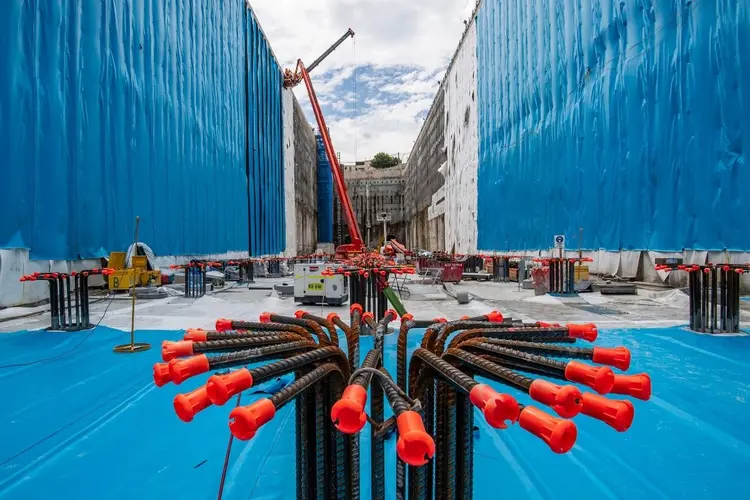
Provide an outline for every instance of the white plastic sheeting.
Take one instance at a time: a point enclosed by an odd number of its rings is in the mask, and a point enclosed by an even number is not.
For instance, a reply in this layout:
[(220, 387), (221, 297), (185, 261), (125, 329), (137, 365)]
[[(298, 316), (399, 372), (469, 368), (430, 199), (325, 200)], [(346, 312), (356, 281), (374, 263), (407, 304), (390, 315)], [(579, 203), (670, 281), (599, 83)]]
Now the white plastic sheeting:
[(288, 256), (292, 256), (296, 255), (297, 243), (297, 231), (295, 197), (295, 156), (294, 133), (294, 95), (291, 90), (285, 89), (282, 92), (282, 106), (284, 153), (284, 182), (286, 225), (286, 245), (283, 255)]
[[(0, 308), (36, 303), (48, 299), (49, 289), (47, 282), (20, 282), (21, 276), (37, 272), (59, 272), (68, 273), (81, 270), (101, 267), (98, 259), (67, 262), (68, 261), (29, 260), (29, 253), (28, 249), (12, 249), (8, 250), (2, 249), (0, 253)], [(90, 284), (97, 285), (101, 277), (91, 277)]]
[(477, 34), (475, 22), (472, 21), (466, 32), (445, 79), (445, 142), (448, 160), (443, 172), (445, 180), (445, 247), (448, 251), (454, 248), (457, 253), (468, 253), (475, 252), (477, 248), (477, 191), (478, 155), (478, 119), (476, 95), (477, 87), (477, 61), (476, 52)]

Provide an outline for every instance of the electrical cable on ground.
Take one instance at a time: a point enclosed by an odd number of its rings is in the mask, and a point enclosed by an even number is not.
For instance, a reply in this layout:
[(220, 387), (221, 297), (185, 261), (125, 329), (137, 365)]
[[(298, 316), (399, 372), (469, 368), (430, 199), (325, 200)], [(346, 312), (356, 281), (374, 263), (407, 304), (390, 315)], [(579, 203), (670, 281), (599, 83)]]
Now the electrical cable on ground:
[[(221, 476), (217, 498), (217, 500), (222, 500), (223, 493), (230, 456), (234, 438), (234, 436), (230, 431), (230, 435), (227, 447)], [(237, 399), (236, 407), (240, 407), (242, 393), (239, 393)]]
[(103, 312), (101, 317), (97, 322), (78, 343), (68, 350), (55, 356), (50, 357), (28, 362), (5, 365), (0, 366), (0, 369), (14, 368), (28, 366), (41, 363), (55, 360), (70, 354), (83, 344), (93, 333), (101, 323), (114, 300), (117, 294), (111, 293), (111, 297), (109, 302)]

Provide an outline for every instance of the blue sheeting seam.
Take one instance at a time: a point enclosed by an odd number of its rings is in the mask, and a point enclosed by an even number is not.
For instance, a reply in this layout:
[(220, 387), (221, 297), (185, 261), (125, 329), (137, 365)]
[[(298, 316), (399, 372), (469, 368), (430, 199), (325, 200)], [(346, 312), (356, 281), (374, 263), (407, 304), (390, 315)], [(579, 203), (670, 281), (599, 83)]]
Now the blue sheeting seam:
[(317, 143), (317, 182), (318, 204), (318, 241), (322, 243), (333, 243), (333, 210), (334, 206), (333, 179), (330, 162), (328, 159), (322, 137), (316, 135)]
[[(750, 183), (750, 169), (744, 168), (746, 150), (750, 150), (750, 114), (745, 104), (750, 94), (750, 4), (733, 0), (698, 0), (686, 3), (664, 0), (553, 0), (549, 2), (516, 2), (484, 0), (477, 13), (477, 31), (479, 135), (478, 247), (487, 250), (526, 250), (550, 248), (553, 234), (578, 235), (578, 227), (584, 227), (583, 249), (680, 251), (684, 249), (750, 250), (750, 222), (742, 215), (750, 210), (750, 200), (741, 187)], [(503, 213), (502, 224), (497, 223), (497, 213)]]

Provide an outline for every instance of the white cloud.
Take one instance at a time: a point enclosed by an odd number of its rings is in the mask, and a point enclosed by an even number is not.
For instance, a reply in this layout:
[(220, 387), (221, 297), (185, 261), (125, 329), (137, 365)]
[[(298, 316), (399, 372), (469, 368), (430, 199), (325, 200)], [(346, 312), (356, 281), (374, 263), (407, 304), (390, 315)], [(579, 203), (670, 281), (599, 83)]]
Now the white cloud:
[[(430, 107), (435, 92), (464, 29), (463, 20), (468, 19), (476, 0), (251, 0), (251, 4), (282, 66), (293, 68), (298, 57), (309, 64), (351, 27), (356, 33), (354, 41), (348, 40), (313, 73), (313, 81), (337, 150), (345, 162), (368, 158), (380, 150), (395, 153), (405, 153), (410, 150), (423, 122), (422, 117)], [(371, 70), (357, 77), (361, 115), (352, 117), (355, 104), (351, 88), (343, 86), (353, 75), (355, 67), (369, 66)], [(311, 118), (306, 91), (302, 85), (294, 92)], [(405, 67), (409, 70), (395, 78), (390, 76), (394, 67)]]

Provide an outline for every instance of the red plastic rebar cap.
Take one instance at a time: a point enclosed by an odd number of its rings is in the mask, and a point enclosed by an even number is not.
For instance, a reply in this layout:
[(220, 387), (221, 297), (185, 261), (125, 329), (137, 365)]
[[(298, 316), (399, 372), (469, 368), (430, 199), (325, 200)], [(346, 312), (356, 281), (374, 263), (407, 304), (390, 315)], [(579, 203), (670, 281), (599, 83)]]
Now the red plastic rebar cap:
[(611, 392), (617, 394), (627, 395), (646, 401), (650, 399), (652, 391), (651, 380), (648, 374), (642, 373), (643, 374), (627, 375), (615, 375), (614, 380), (614, 384)]
[(421, 417), (418, 412), (410, 411), (406, 411), (397, 417), (397, 424), (399, 437), (397, 443), (397, 453), (400, 459), (411, 466), (420, 466), (424, 465), (434, 456), (435, 450), (435, 444), (433, 439), (426, 431)]
[(488, 321), (495, 323), (502, 323), (504, 320), (504, 316), (498, 311), (492, 311), (486, 315), (488, 319)]
[(253, 438), (260, 427), (272, 420), (275, 415), (276, 409), (273, 403), (270, 399), (261, 399), (248, 406), (234, 408), (230, 413), (230, 421), (229, 425), (231, 433), (238, 439), (243, 440), (248, 440)]
[(576, 387), (571, 385), (561, 386), (541, 379), (537, 379), (529, 386), (529, 395), (533, 399), (552, 408), (560, 416), (566, 418), (572, 418), (581, 412), (582, 408), (582, 396), (581, 391)]
[(259, 315), (259, 321), (262, 323), (270, 323), (272, 314), (271, 312), (264, 312)]
[(468, 320), (471, 318), (467, 315), (466, 315), (459, 317), (459, 320), (464, 321)]
[(520, 414), (519, 423), (521, 427), (536, 436), (542, 439), (550, 448), (554, 453), (566, 453), (574, 446), (577, 436), (577, 429), (575, 425), (572, 421), (557, 418), (550, 415), (537, 408), (530, 406), (526, 406)]
[(153, 374), (154, 382), (157, 387), (161, 387), (172, 381), (172, 379), (168, 364), (169, 363), (157, 363), (153, 365)]
[(188, 329), (183, 337), (184, 340), (188, 340), (196, 342), (203, 342), (207, 341), (207, 332), (202, 329)]
[(220, 318), (216, 321), (215, 327), (218, 332), (229, 331), (227, 330), (232, 330), (232, 321), (228, 319)]
[(208, 357), (205, 355), (200, 355), (181, 360), (174, 359), (169, 362), (169, 371), (173, 382), (178, 385), (182, 383), (183, 381), (196, 375), (208, 372), (210, 368)]
[(355, 310), (359, 312), (360, 314), (360, 316), (363, 312), (363, 308), (361, 304), (355, 303), (350, 306), (350, 314), (354, 314), (353, 313)]
[(621, 346), (613, 348), (594, 347), (592, 360), (594, 363), (613, 366), (623, 371), (628, 370), (631, 362), (631, 352), (626, 348)]
[(517, 401), (507, 394), (500, 394), (487, 384), (477, 384), (470, 392), (470, 399), (473, 405), (483, 411), (484, 416), (489, 425), (494, 428), (503, 429), (507, 428), (506, 420), (514, 424), (518, 419), (520, 410)]
[(374, 314), (371, 312), (365, 312), (362, 316), (362, 320), (365, 321), (366, 321), (369, 319), (374, 321)]
[(233, 396), (253, 386), (253, 378), (251, 373), (247, 369), (243, 368), (223, 375), (214, 375), (209, 378), (206, 385), (208, 396), (212, 403), (219, 406), (226, 404)]
[(401, 318), (401, 322), (403, 323), (407, 321), (410, 321), (414, 319), (413, 315), (409, 313), (405, 313)]
[(571, 361), (567, 363), (565, 371), (565, 378), (570, 381), (577, 382), (587, 386), (595, 390), (600, 394), (607, 394), (612, 390), (614, 383), (614, 372), (608, 367), (604, 366), (600, 367), (596, 367), (575, 361)]
[(193, 348), (193, 341), (188, 340), (173, 342), (164, 340), (162, 344), (162, 349), (161, 353), (163, 361), (168, 362), (179, 357), (186, 357), (194, 355)]
[(332, 322), (336, 319), (339, 319), (339, 315), (337, 313), (333, 312), (332, 312), (328, 314), (326, 318), (327, 321)]
[(387, 309), (385, 313), (385, 316), (391, 315), (394, 320), (398, 318), (398, 312), (393, 309)]
[(295, 317), (298, 319), (302, 319), (305, 314), (307, 314), (307, 312), (303, 310), (297, 310), (295, 313)]
[(583, 393), (583, 406), (582, 413), (593, 418), (600, 420), (611, 426), (619, 432), (624, 432), (631, 426), (634, 416), (634, 408), (630, 401), (624, 400), (613, 400), (591, 393)]
[(597, 339), (598, 333), (596, 325), (592, 323), (587, 324), (567, 324), (568, 332), (569, 337), (574, 338), (580, 338), (590, 342), (594, 342)]
[(176, 413), (181, 420), (185, 422), (191, 422), (197, 413), (210, 406), (211, 402), (207, 396), (206, 387), (203, 386), (187, 394), (178, 394), (174, 399), (174, 408)]
[(365, 406), (367, 399), (367, 391), (361, 386), (353, 384), (346, 387), (340, 400), (333, 405), (331, 412), (331, 419), (338, 430), (346, 434), (354, 434), (360, 431), (366, 423)]

